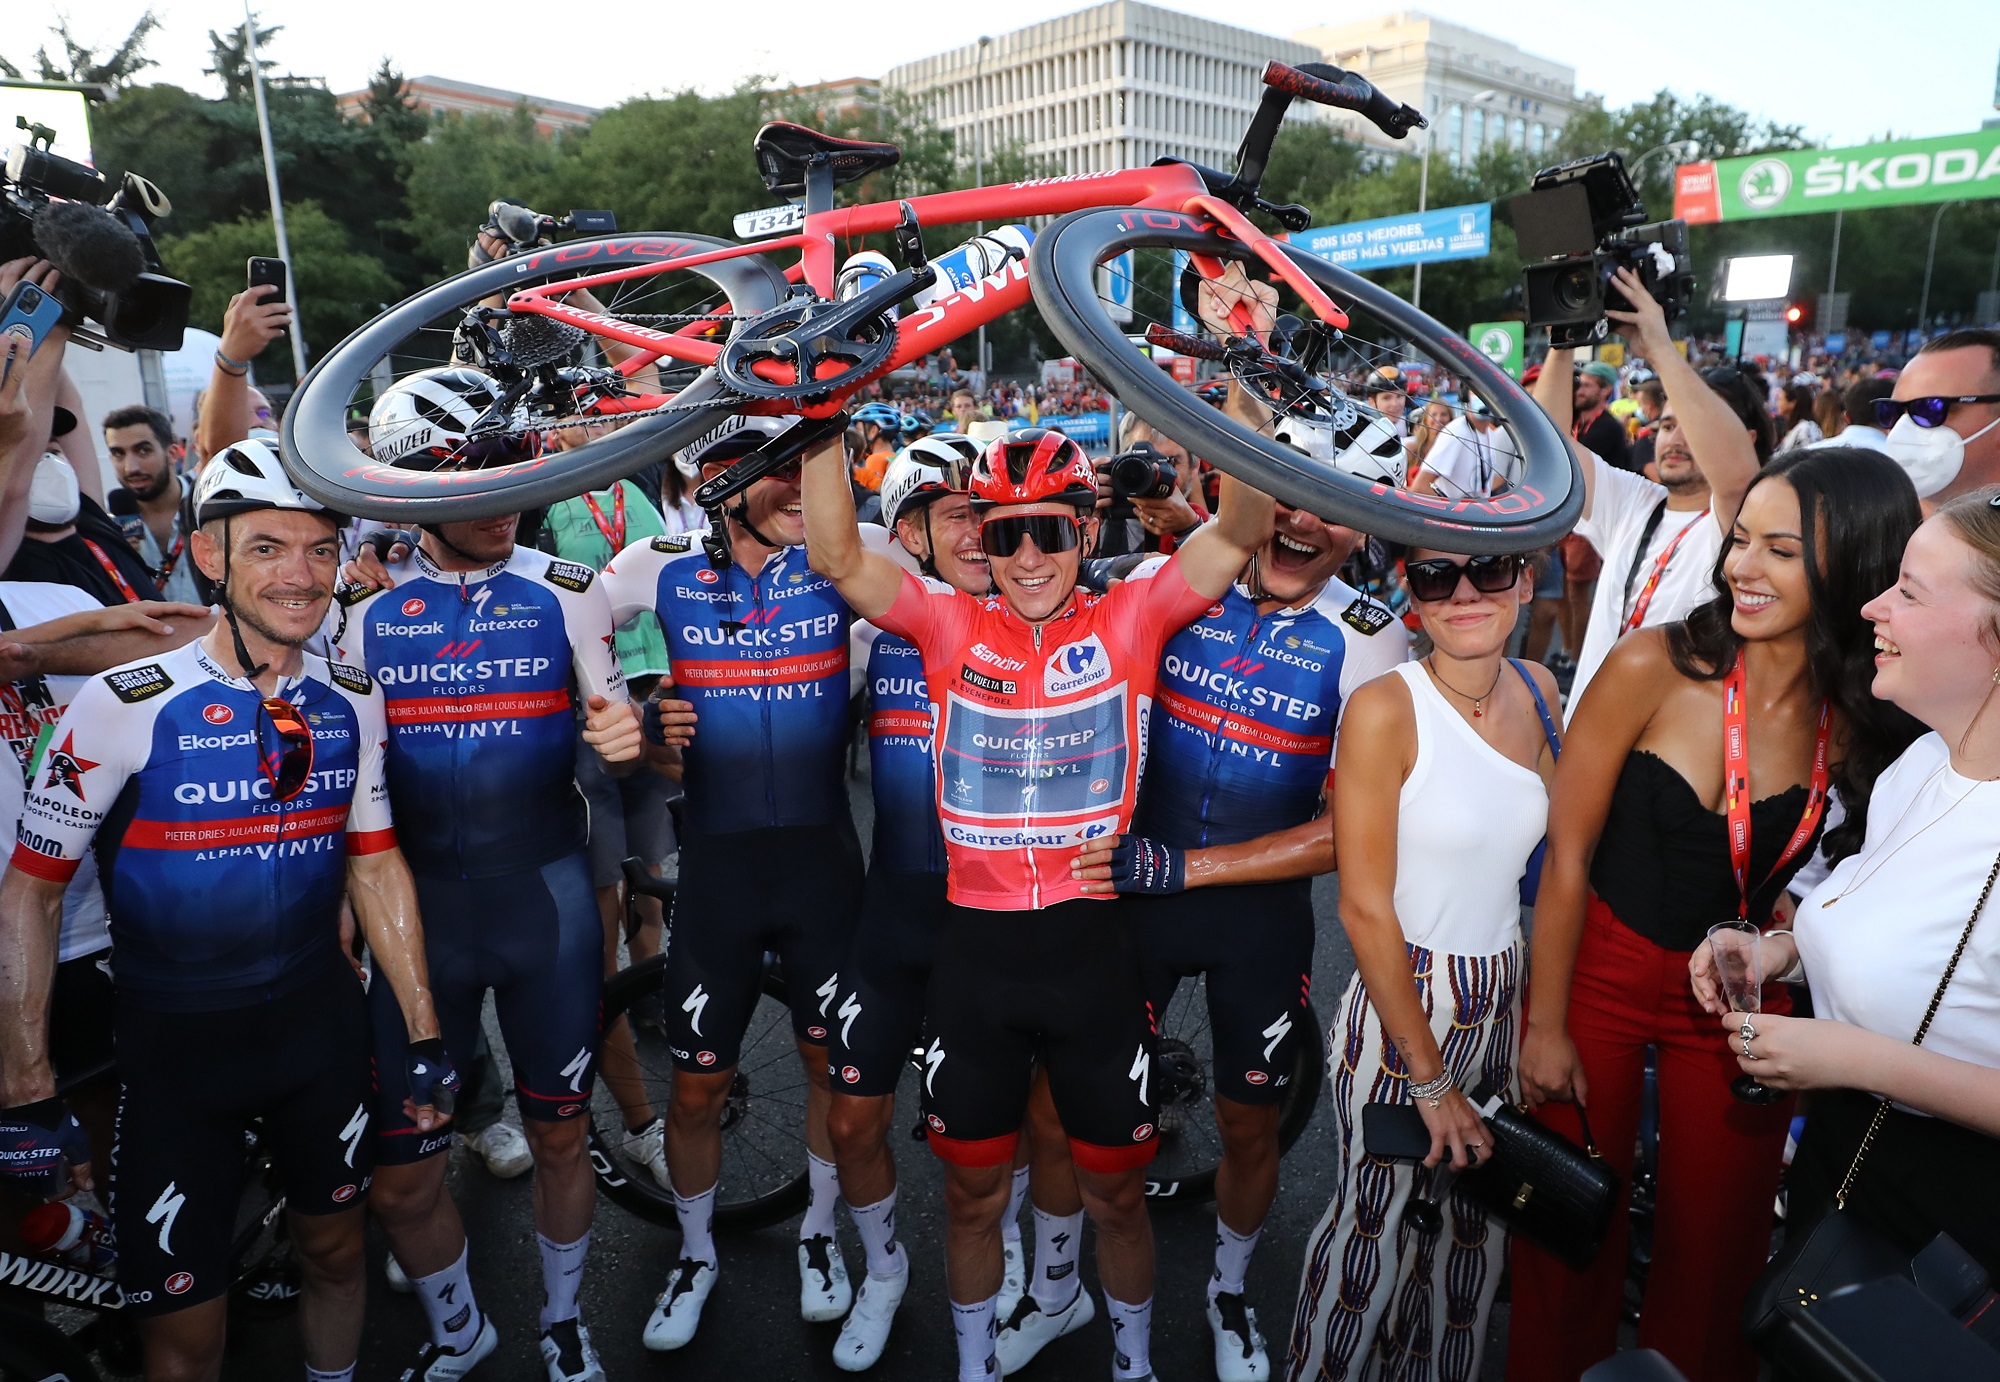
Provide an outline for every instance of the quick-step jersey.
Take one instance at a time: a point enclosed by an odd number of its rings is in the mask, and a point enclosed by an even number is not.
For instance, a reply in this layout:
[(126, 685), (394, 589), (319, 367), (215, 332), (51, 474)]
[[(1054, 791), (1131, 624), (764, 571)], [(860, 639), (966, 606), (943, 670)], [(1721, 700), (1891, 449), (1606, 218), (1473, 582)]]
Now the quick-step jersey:
[(871, 700), (869, 719), (870, 770), (874, 811), (874, 842), (870, 867), (901, 873), (945, 873), (945, 848), (938, 819), (933, 741), (934, 713), (920, 652), (908, 640), (865, 623), (867, 684)]
[(435, 877), (480, 878), (539, 868), (583, 846), (588, 814), (575, 784), (576, 707), (593, 694), (621, 703), (628, 699), (614, 649), (610, 605), (593, 569), (518, 546), (506, 560), (473, 572), (444, 572), (420, 550), (390, 569), (396, 584), (334, 609), (331, 641), (338, 657), (365, 667), (382, 687), (391, 731), (387, 775), (403, 847), (414, 871)]
[[(1317, 815), (1328, 776), (1340, 716), (1353, 689), (1408, 659), (1408, 634), (1388, 610), (1335, 578), (1306, 606), (1265, 613), (1237, 586), (1169, 640), (1161, 661), (1147, 770), (1133, 827), (1137, 833), (1182, 848), (1236, 843), (1301, 824)], [(1129, 579), (1150, 578), (1164, 565), (1163, 557), (1140, 565)]]
[(87, 681), (60, 720), (26, 804), (12, 861), (16, 870), (66, 884), (94, 840), (110, 914), (120, 998), (159, 1012), (221, 1010), (271, 1000), (339, 965), (338, 916), (348, 857), (395, 847), (384, 771), (386, 724), (382, 695), (365, 672), (306, 654), (301, 676), (281, 683), (276, 693), (299, 709), (313, 733), (314, 766), (302, 792), (289, 802), (275, 802), (259, 756), (279, 744), (262, 720), (261, 695), (251, 682), (229, 677), (196, 643), (154, 660), (126, 664)]

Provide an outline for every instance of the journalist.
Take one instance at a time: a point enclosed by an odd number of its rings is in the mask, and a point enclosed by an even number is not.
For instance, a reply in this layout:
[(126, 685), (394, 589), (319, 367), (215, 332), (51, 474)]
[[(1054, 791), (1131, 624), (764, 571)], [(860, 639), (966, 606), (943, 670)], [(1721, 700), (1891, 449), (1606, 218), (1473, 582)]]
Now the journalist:
[[(1096, 507), (1101, 531), (1093, 557), (1113, 557), (1139, 553), (1169, 553), (1210, 516), (1197, 486), (1199, 466), (1183, 445), (1156, 430), (1129, 411), (1121, 423), (1119, 455), (1096, 463), (1099, 493)], [(1155, 497), (1147, 490), (1134, 491), (1134, 482), (1167, 488), (1168, 492)], [(1170, 485), (1165, 474), (1172, 471)]]
[(108, 508), (166, 599), (185, 603), (202, 604), (194, 585), (192, 562), (186, 558), (187, 538), (180, 525), (183, 483), (177, 471), (186, 451), (174, 438), (167, 415), (144, 405), (128, 405), (106, 415), (103, 422), (105, 446), (122, 487), (109, 496)]

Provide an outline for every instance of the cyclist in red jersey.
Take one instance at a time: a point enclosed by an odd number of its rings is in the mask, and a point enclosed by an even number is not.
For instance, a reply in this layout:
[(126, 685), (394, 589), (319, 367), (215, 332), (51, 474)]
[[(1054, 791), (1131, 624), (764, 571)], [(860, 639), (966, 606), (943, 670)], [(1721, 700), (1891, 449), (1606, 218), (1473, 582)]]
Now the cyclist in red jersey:
[[(1098, 1262), (1114, 1332), (1114, 1377), (1147, 1378), (1154, 1253), (1143, 1193), (1143, 1168), (1153, 1155), (1157, 1104), (1149, 1087), (1153, 1040), (1134, 940), (1115, 900), (1086, 895), (1069, 864), (1087, 842), (1123, 833), (1130, 824), (1161, 647), (1220, 596), (1272, 531), (1272, 501), (1225, 478), (1221, 515), (1183, 546), (1151, 582), (1129, 582), (1102, 598), (1076, 590), (1077, 565), (1095, 530), (1096, 474), (1079, 446), (1057, 432), (1024, 428), (997, 440), (976, 465), (971, 486), (999, 595), (985, 599), (935, 589), (862, 546), (838, 446), (823, 447), (805, 461), (803, 495), (811, 560), (858, 614), (918, 645), (935, 708), (939, 814), (947, 846), (950, 912), (929, 994), (924, 1106), (931, 1148), (947, 1163), (947, 1270), (963, 1382), (994, 1378), (995, 1306), (1004, 1271), (999, 1228), (1011, 1184), (1011, 1163), (1038, 1054), (1071, 1144), (1084, 1203), (1098, 1229)], [(1233, 384), (1228, 411), (1248, 427), (1270, 426), (1268, 408)], [(1261, 293), (1249, 299), (1264, 331), (1271, 313)]]

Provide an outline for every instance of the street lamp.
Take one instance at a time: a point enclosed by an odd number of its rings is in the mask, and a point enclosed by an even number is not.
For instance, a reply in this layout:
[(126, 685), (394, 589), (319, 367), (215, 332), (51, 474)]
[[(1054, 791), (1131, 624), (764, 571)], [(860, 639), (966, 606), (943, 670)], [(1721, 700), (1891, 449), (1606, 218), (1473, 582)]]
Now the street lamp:
[(1670, 142), (1646, 151), (1635, 158), (1628, 166), (1628, 173), (1636, 184), (1639, 180), (1638, 171), (1647, 160), (1664, 153), (1672, 155), (1677, 163), (1691, 161), (1701, 151), (1698, 141), (1689, 139)]
[(1946, 209), (1958, 203), (1944, 202), (1938, 205), (1931, 228), (1919, 308), (1917, 327), (1920, 333), (1926, 331), (1928, 299), (1930, 290), (1935, 253), (1941, 219)]
[[(982, 35), (978, 37), (975, 65), (975, 186), (984, 186), (983, 165), (984, 124), (983, 115), (983, 64), (987, 49), (992, 41), (991, 36)], [(976, 363), (982, 387), (985, 383), (988, 366), (987, 355), (986, 325), (982, 322), (977, 331), (976, 346), (978, 358)], [(983, 221), (975, 223), (975, 235), (983, 234)]]
[[(1425, 143), (1420, 166), (1420, 183), (1418, 211), (1419, 216), (1427, 209), (1428, 167), (1432, 150), (1434, 146), (1436, 121), (1434, 119), (1426, 129)], [(1413, 307), (1420, 307), (1423, 263), (1418, 263), (1413, 268), (1413, 287), (1410, 301)], [(1472, 96), (1466, 104), (1475, 105), (1489, 104), (1500, 95), (1495, 89), (1485, 89)]]

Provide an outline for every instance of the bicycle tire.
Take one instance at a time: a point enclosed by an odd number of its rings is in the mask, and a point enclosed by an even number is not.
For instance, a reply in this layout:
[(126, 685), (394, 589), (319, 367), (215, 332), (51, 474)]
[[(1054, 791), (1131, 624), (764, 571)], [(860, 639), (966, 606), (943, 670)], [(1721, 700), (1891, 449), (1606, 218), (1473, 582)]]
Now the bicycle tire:
[(1225, 259), (1244, 259), (1243, 243), (1220, 235), (1212, 223), (1188, 214), (1164, 210), (1098, 209), (1066, 214), (1037, 236), (1028, 257), (1033, 300), (1053, 332), (1124, 406), (1196, 455), (1287, 504), (1386, 540), (1473, 554), (1520, 552), (1549, 545), (1570, 531), (1580, 515), (1584, 497), (1581, 471), (1559, 431), (1515, 382), (1460, 336), (1378, 285), (1287, 244), (1283, 248), (1296, 265), (1338, 303), (1354, 305), (1465, 378), (1518, 442), (1524, 465), (1519, 487), (1478, 503), (1418, 496), (1335, 470), (1230, 419), (1171, 378), (1127, 338), (1125, 325), (1111, 320), (1095, 286), (1098, 264), (1131, 249), (1170, 249)]
[(0, 1303), (0, 1382), (99, 1382), (100, 1375), (85, 1351), (58, 1328), (43, 1320)]
[[(542, 280), (655, 264), (697, 251), (734, 247), (732, 242), (691, 234), (654, 233), (579, 240), (469, 270), (417, 293), (357, 329), (326, 354), (305, 376), (284, 415), (280, 440), (287, 471), (304, 492), (339, 513), (407, 524), (475, 519), (513, 513), (609, 486), (692, 441), (714, 425), (715, 415), (742, 406), (733, 396), (708, 408), (645, 417), (576, 449), (509, 466), (483, 470), (419, 472), (376, 462), (354, 446), (347, 436), (347, 410), (379, 361), (446, 313)], [(749, 255), (683, 271), (709, 280), (736, 312), (757, 312), (775, 306), (789, 291), (782, 272), (765, 256)], [(696, 404), (720, 387), (706, 369), (676, 399)]]
[[(1309, 1003), (1307, 1037), (1296, 1045), (1290, 1084), (1280, 1104), (1278, 1139), (1281, 1159), (1295, 1145), (1313, 1119), (1321, 1093), (1325, 1066), (1324, 1027)], [(1200, 1205), (1213, 1199), (1217, 1166), (1210, 1166), (1169, 1179), (1159, 1179), (1149, 1172), (1144, 1191), (1149, 1199), (1175, 1204)]]
[[(620, 1128), (602, 1129), (607, 1100), (594, 1101), (588, 1129), (588, 1153), (601, 1193), (632, 1214), (653, 1223), (674, 1227), (678, 1222), (671, 1194), (644, 1175), (627, 1176), (611, 1150)], [(765, 1193), (734, 1201), (718, 1197), (713, 1221), (716, 1231), (747, 1232), (775, 1225), (804, 1211), (809, 1197), (809, 1183), (802, 1157), (797, 1177)], [(664, 976), (665, 954), (653, 956), (623, 970), (605, 982), (603, 1001), (603, 1023), (606, 1029), (642, 999), (657, 990)], [(771, 972), (764, 980), (762, 993), (782, 1006), (788, 1001), (783, 977)]]

